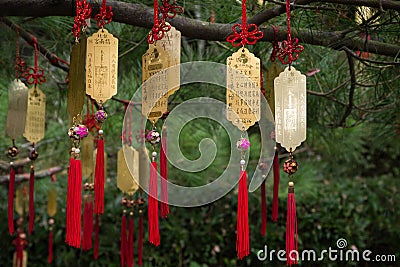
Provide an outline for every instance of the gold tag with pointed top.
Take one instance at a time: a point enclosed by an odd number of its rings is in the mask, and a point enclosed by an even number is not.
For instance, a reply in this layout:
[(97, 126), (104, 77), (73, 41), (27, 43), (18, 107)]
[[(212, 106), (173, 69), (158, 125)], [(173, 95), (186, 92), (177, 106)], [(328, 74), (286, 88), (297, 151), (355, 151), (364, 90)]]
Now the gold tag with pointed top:
[(230, 121), (241, 130), (246, 130), (253, 125), (259, 120), (260, 116), (260, 59), (256, 57), (245, 48), (240, 48), (239, 50), (227, 58), (227, 91), (226, 95), (227, 115), (227, 119)]
[(144, 144), (139, 147), (139, 177), (137, 181), (138, 181), (141, 186), (148, 185), (149, 174), (150, 170), (149, 165), (149, 152), (145, 145)]
[(45, 120), (46, 98), (45, 94), (36, 86), (32, 87), (28, 92), (27, 111), (26, 122), (25, 127), (25, 131), (23, 135), (28, 141), (32, 143), (36, 143), (42, 139), (43, 139), (45, 131)]
[(82, 171), (82, 175), (84, 179), (90, 179), (93, 173), (94, 167), (94, 160), (93, 156), (94, 146), (94, 138), (92, 134), (88, 134), (86, 137), (81, 140), (81, 153)]
[(70, 117), (74, 117), (81, 112), (84, 104), (85, 92), (85, 66), (86, 50), (87, 40), (86, 35), (87, 34), (83, 33), (80, 43), (77, 43), (73, 46), (70, 57), (70, 63), (69, 80), (68, 89), (67, 110), (70, 115)]
[(54, 217), (57, 211), (57, 191), (55, 187), (52, 187), (52, 188), (48, 190), (47, 207), (47, 213), (49, 216), (50, 217)]
[(265, 96), (268, 103), (273, 114), (274, 114), (275, 110), (274, 89), (274, 79), (279, 76), (279, 75), (283, 70), (283, 69), (280, 64), (276, 61), (274, 61), (268, 69), (266, 73), (266, 87)]
[(136, 192), (139, 187), (137, 183), (134, 178), (139, 176), (139, 153), (134, 149), (130, 146), (124, 145), (125, 146), (118, 151), (117, 168), (117, 186), (124, 194), (132, 195)]
[(102, 102), (103, 103), (117, 93), (118, 62), (118, 39), (116, 38), (105, 29), (100, 29), (99, 31), (91, 36), (87, 40), (86, 67), (86, 93), (98, 102)]
[[(175, 29), (175, 27), (171, 26), (170, 31), (166, 32), (163, 38), (156, 42), (168, 53), (169, 61), (169, 67), (167, 70), (168, 74), (168, 82), (169, 86), (168, 89), (168, 96), (169, 96), (176, 92), (180, 87), (180, 71), (181, 47), (181, 32)], [(170, 24), (167, 21), (166, 24)]]
[[(147, 117), (150, 121), (155, 123), (167, 111), (168, 99), (168, 74), (165, 69), (169, 67), (168, 53), (158, 44), (152, 44), (147, 51), (142, 57), (142, 114)], [(156, 78), (151, 78), (152, 76), (157, 74)]]
[(6, 133), (11, 139), (15, 139), (24, 133), (25, 126), (26, 120), (27, 104), (28, 98), (28, 88), (19, 79), (15, 79), (10, 85), (8, 95), (8, 109), (6, 127)]

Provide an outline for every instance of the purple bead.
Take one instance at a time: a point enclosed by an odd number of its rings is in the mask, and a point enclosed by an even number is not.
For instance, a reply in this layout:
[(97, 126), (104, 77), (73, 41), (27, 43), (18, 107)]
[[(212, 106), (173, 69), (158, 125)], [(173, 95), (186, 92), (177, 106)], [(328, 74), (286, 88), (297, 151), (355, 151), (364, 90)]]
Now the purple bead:
[(246, 138), (242, 138), (238, 141), (237, 142), (237, 147), (239, 151), (247, 151), (250, 147), (250, 143), (248, 139)]
[(154, 145), (155, 144), (159, 143), (160, 141), (160, 136), (159, 132), (155, 131), (156, 130), (152, 130), (147, 133), (145, 139), (146, 137), (146, 141)]
[(103, 110), (98, 110), (95, 114), (95, 120), (99, 123), (103, 123), (107, 118), (107, 113)]

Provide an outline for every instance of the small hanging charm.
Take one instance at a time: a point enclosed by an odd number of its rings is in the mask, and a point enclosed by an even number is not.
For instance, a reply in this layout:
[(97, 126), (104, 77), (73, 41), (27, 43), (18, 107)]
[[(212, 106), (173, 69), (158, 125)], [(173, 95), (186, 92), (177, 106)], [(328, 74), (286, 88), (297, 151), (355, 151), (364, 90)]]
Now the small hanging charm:
[(13, 240), (12, 243), (16, 248), (16, 252), (14, 253), (13, 260), (13, 267), (27, 267), (28, 255), (25, 249), (28, 244), (28, 242), (26, 239), (26, 235), (23, 231), (22, 228), (18, 228), (19, 230), (16, 239)]

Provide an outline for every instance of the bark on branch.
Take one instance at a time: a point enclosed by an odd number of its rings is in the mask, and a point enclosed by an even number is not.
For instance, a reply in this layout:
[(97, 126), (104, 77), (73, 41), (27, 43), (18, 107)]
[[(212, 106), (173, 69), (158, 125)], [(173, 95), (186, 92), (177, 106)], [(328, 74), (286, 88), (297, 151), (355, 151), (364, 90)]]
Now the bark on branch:
[[(44, 178), (49, 177), (54, 174), (61, 172), (63, 169), (63, 167), (59, 166), (55, 166), (57, 167), (52, 167), (48, 169), (36, 172), (35, 173), (35, 179), (40, 179)], [(25, 173), (23, 174), (16, 174), (15, 178), (15, 182), (18, 183), (25, 181), (29, 181), (30, 177), (30, 173)], [(8, 183), (9, 179), (9, 176), (7, 175), (2, 175), (4, 176), (0, 176), (0, 184)]]
[[(400, 53), (400, 46), (376, 41), (370, 41), (366, 43), (364, 39), (360, 38), (347, 38), (344, 32), (311, 32), (310, 29), (301, 29), (297, 31), (293, 31), (293, 35), (299, 38), (301, 43), (323, 46), (338, 50), (345, 47), (355, 51), (365, 51), (377, 54), (395, 57)], [(75, 16), (74, 0), (6, 0), (0, 2), (0, 16), (31, 16), (35, 17), (54, 16)], [(214, 41), (225, 41), (226, 37), (232, 32), (232, 24), (225, 24), (211, 23), (179, 16), (170, 21), (171, 24), (181, 31), (183, 36), (198, 39)], [(114, 21), (150, 29), (153, 24), (153, 18), (152, 9), (141, 4), (129, 3), (118, 1), (108, 1), (108, 4), (112, 6), (114, 14)], [(306, 0), (298, 0), (295, 5), (299, 6), (314, 3), (325, 2), (350, 5), (359, 5), (385, 9), (400, 10), (400, 2), (388, 0), (330, 0), (326, 1)], [(280, 15), (284, 13), (284, 7), (277, 5), (249, 19), (249, 23), (261, 24), (272, 18)], [(261, 28), (264, 33), (264, 37), (261, 41), (273, 41), (274, 37), (273, 31), (271, 27)], [(286, 39), (286, 29), (283, 27), (279, 29), (278, 41)], [(95, 15), (98, 11), (98, 3), (92, 3), (94, 9), (91, 15)], [(71, 19), (71, 28), (73, 23)]]

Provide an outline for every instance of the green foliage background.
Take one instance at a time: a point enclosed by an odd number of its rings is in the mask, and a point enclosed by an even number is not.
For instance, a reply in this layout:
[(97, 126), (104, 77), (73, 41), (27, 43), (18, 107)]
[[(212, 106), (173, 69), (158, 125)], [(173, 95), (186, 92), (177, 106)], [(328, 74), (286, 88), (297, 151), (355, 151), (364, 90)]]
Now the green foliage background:
[[(301, 167), (295, 176), (300, 248), (321, 251), (329, 247), (336, 248), (336, 240), (344, 237), (348, 242), (348, 248), (369, 249), (375, 254), (396, 254), (397, 263), (383, 264), (360, 262), (300, 262), (301, 266), (397, 266), (400, 259), (399, 173), (400, 142), (399, 131), (399, 68), (393, 66), (382, 68), (369, 67), (357, 62), (357, 80), (355, 104), (364, 108), (353, 110), (344, 127), (336, 126), (345, 109), (339, 102), (347, 100), (349, 87), (344, 86), (326, 98), (309, 93), (307, 141), (302, 145), (302, 152), (295, 155)], [(161, 244), (157, 249), (146, 242), (144, 248), (144, 266), (187, 266), (191, 267), (222, 266), (285, 266), (282, 262), (259, 261), (256, 255), (265, 245), (274, 250), (285, 249), (285, 228), (287, 177), (281, 172), (279, 219), (276, 224), (270, 221), (272, 197), (272, 175), (267, 180), (268, 221), (266, 238), (260, 235), (260, 189), (249, 196), (252, 255), (241, 261), (236, 259), (235, 242), (237, 195), (235, 190), (216, 202), (199, 208), (172, 208), (171, 216), (160, 223)], [(35, 191), (36, 221), (35, 232), (28, 239), (29, 266), (47, 266), (47, 232), (46, 196), (48, 188), (56, 186), (58, 193), (58, 212), (56, 216), (54, 248), (55, 260), (52, 266), (119, 266), (119, 238), (121, 211), (119, 201), (122, 195), (116, 187), (116, 154), (121, 145), (120, 140), (124, 107), (116, 101), (107, 101), (106, 110), (111, 115), (104, 126), (108, 164), (105, 213), (101, 220), (100, 247), (99, 260), (94, 261), (92, 251), (86, 252), (70, 248), (65, 243), (65, 201), (67, 178), (65, 171), (57, 176), (57, 182), (53, 185), (48, 178), (37, 181)], [(40, 58), (40, 64), (46, 71), (48, 82), (40, 87), (47, 94), (46, 137), (37, 145), (40, 155), (35, 165), (38, 170), (60, 165), (67, 167), (70, 142), (66, 134), (69, 127), (66, 109), (66, 74)], [(224, 145), (226, 137), (218, 124), (205, 120), (197, 120), (186, 125), (180, 136), (182, 153), (190, 159), (199, 157), (198, 144), (204, 138), (212, 138), (217, 143), (218, 157), (203, 175), (183, 173), (175, 168), (170, 169), (171, 180), (177, 184), (194, 186), (204, 184), (221, 171), (229, 156)], [(141, 56), (148, 48), (145, 40), (148, 30), (112, 22), (107, 28), (120, 40), (119, 55), (118, 99), (130, 99), (141, 83)], [(327, 48), (306, 45), (295, 67), (304, 73), (317, 67), (321, 71), (307, 79), (307, 89), (314, 92), (326, 92), (349, 80), (348, 67), (345, 53)], [(73, 40), (71, 32), (72, 18), (47, 17), (43, 18), (9, 18), (37, 36), (39, 42), (63, 59), (68, 59)], [(320, 14), (312, 10), (298, 10), (293, 13), (293, 27), (324, 31), (349, 29), (356, 37), (362, 30), (354, 21), (354, 11), (327, 4), (328, 8), (337, 9)], [(7, 109), (7, 86), (13, 80), (16, 34), (0, 24), (2, 35), (0, 45), (0, 125), (5, 125)], [(240, 3), (227, 1), (217, 2), (209, 0), (184, 2), (186, 16), (208, 21), (211, 9), (215, 12), (216, 22), (235, 22), (240, 16)], [(201, 60), (223, 63), (234, 50), (225, 43), (195, 40), (184, 38), (182, 44), (182, 62)], [(0, 189), (1, 200), (0, 213), (3, 219), (0, 223), (0, 266), (11, 266), (14, 248), (7, 230), (7, 187), (5, 183)], [(373, 38), (389, 42), (398, 42), (398, 15), (387, 11), (375, 26), (368, 28)], [(208, 85), (185, 86), (175, 95), (171, 105), (199, 96), (206, 96), (224, 100), (223, 92)], [(270, 43), (259, 43), (250, 49), (269, 67)], [(1, 129), (0, 140), (1, 161), (8, 162), (6, 152), (11, 143)], [(31, 47), (22, 41), (22, 56), (31, 66), (33, 52)], [(19, 158), (27, 157), (29, 146), (24, 139), (15, 140), (21, 151)], [(273, 4), (260, 7), (253, 1), (248, 2), (249, 13), (255, 14)], [(286, 25), (282, 15), (269, 23), (277, 25)], [(250, 135), (256, 147), (258, 132), (251, 129)], [(373, 56), (377, 60), (388, 60), (384, 57)], [(7, 170), (1, 170), (2, 175), (7, 175)], [(89, 34), (97, 29), (89, 29)]]

